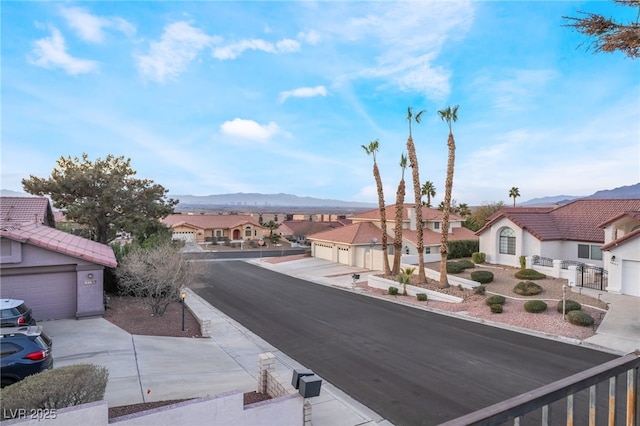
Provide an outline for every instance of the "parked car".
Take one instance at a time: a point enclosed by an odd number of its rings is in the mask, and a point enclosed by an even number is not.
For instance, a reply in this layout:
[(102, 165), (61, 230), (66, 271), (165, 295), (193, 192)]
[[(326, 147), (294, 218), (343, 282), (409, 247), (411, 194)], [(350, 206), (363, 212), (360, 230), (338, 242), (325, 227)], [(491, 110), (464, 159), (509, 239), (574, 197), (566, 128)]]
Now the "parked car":
[(26, 326), (31, 325), (36, 325), (36, 321), (32, 316), (32, 310), (25, 304), (23, 300), (15, 299), (2, 299), (0, 302), (0, 327)]
[(0, 364), (1, 388), (21, 380), (30, 375), (35, 374), (53, 367), (52, 345), (52, 341), (43, 331), (42, 326), (25, 326), (19, 327), (0, 328)]

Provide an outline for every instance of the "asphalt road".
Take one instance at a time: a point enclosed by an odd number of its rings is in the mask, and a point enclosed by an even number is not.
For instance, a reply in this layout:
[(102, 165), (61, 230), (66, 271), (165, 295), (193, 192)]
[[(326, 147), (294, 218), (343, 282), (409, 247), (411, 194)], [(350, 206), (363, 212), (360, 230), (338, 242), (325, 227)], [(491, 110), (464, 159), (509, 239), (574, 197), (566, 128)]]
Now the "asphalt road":
[(301, 280), (240, 261), (208, 262), (206, 275), (194, 290), (210, 303), (291, 357), (312, 370), (354, 398), (397, 425), (434, 425), (504, 400), (615, 358), (610, 354), (420, 310)]

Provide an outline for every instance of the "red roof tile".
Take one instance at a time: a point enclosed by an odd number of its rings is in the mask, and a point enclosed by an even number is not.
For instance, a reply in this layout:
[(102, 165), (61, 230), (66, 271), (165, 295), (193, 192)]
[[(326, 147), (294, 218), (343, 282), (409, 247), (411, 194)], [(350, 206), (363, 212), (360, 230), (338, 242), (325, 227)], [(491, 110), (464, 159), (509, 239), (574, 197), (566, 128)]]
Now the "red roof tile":
[(599, 227), (603, 228), (612, 223), (616, 221), (625, 217), (626, 217), (640, 221), (640, 211), (627, 211), (625, 212), (620, 214), (598, 225), (598, 227)]
[[(478, 238), (474, 232), (466, 228), (460, 227), (454, 227), (448, 235), (448, 241), (469, 240), (477, 240)], [(423, 245), (433, 245), (440, 244), (441, 240), (441, 232), (434, 231), (430, 229), (423, 229)], [(417, 246), (418, 240), (417, 235), (417, 231), (404, 229), (403, 232), (403, 238), (407, 239)]]
[[(362, 220), (373, 220), (380, 221), (380, 210), (376, 208), (372, 210), (367, 211), (350, 216), (349, 219), (357, 221)], [(443, 212), (439, 210), (422, 206), (422, 217), (423, 221), (441, 221), (443, 216)], [(396, 209), (394, 204), (385, 206), (385, 213), (387, 222), (393, 221), (395, 222)], [(403, 207), (403, 215), (402, 213), (403, 220), (409, 220), (409, 216), (408, 212), (410, 208), (414, 208), (416, 204), (404, 204)], [(450, 221), (456, 221), (463, 220), (463, 218), (450, 212)]]
[(262, 227), (257, 220), (250, 215), (229, 215), (209, 214), (199, 215), (177, 214), (172, 214), (163, 219), (161, 221), (170, 227), (174, 227), (180, 225), (188, 224), (194, 227), (202, 229), (230, 229), (247, 224), (250, 224), (258, 227)]
[[(380, 243), (382, 239), (382, 230), (369, 222), (363, 222), (361, 223), (355, 223), (351, 225), (310, 235), (306, 239), (317, 241), (327, 241), (339, 243), (344, 243), (354, 245), (371, 244), (373, 238), (376, 238), (378, 243)], [(387, 239), (389, 245), (393, 244), (393, 239), (390, 235)]]
[(620, 216), (622, 212), (640, 210), (640, 199), (581, 199), (551, 210), (547, 208), (534, 209), (528, 208), (504, 208), (491, 217), (488, 223), (475, 234), (480, 234), (498, 220), (503, 217), (508, 219), (537, 238), (542, 241), (557, 240), (566, 240), (592, 242), (604, 242), (604, 231), (600, 226), (613, 218)]
[(23, 224), (0, 230), (1, 237), (30, 244), (101, 265), (109, 267), (117, 267), (117, 262), (115, 256), (111, 247), (107, 245), (96, 242), (46, 226), (45, 225), (33, 223), (27, 224)]
[(45, 197), (0, 197), (0, 227), (4, 228), (16, 224), (34, 222), (42, 223), (48, 226), (55, 226), (53, 213), (49, 203), (49, 199)]

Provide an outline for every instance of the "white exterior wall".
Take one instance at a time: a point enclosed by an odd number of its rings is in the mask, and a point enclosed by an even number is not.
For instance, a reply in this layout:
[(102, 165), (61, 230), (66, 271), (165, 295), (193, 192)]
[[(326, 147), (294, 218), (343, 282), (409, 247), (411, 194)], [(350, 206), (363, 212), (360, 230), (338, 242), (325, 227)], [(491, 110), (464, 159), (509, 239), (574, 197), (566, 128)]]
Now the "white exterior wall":
[[(612, 292), (637, 296), (640, 296), (640, 247), (634, 240), (604, 252), (603, 255), (608, 273), (608, 286), (607, 290)], [(615, 259), (611, 260), (614, 255)]]

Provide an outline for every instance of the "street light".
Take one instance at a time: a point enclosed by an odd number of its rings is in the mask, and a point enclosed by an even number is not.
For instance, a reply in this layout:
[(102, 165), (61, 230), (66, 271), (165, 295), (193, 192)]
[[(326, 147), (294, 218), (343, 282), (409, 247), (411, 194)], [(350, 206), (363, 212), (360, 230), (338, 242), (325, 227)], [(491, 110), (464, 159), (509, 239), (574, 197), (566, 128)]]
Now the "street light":
[(182, 306), (182, 330), (184, 333), (185, 329), (185, 299), (187, 295), (184, 291), (180, 294)]

